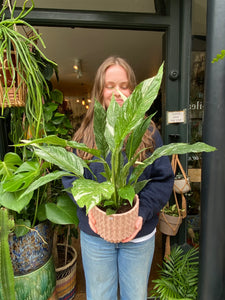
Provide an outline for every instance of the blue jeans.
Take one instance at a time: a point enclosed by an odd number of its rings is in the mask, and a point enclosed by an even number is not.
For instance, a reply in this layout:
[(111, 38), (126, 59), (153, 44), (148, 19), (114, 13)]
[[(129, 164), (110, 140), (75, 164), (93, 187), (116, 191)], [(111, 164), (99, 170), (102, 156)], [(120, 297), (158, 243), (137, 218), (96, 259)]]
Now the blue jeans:
[(138, 243), (133, 243), (131, 242), (114, 244), (106, 241), (102, 238), (91, 236), (81, 231), (81, 246), (83, 266), (85, 275), (87, 300), (117, 300), (118, 284), (119, 282), (120, 300), (147, 300), (147, 292), (148, 282), (155, 245), (155, 236), (146, 241)]

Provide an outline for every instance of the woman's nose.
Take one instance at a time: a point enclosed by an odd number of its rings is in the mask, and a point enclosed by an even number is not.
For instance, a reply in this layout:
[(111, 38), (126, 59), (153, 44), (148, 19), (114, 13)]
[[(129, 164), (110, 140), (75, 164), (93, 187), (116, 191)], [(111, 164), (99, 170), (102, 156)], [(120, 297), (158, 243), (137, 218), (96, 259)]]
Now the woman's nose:
[(115, 87), (114, 89), (114, 93), (115, 97), (120, 97), (120, 92), (118, 87)]

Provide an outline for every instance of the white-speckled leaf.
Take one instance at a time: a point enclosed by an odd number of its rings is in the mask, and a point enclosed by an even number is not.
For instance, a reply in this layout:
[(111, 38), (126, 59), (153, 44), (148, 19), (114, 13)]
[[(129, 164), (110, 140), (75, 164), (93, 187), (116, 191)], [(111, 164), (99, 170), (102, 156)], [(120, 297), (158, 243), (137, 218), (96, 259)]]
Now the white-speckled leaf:
[(114, 192), (114, 188), (112, 184), (113, 183), (108, 182), (108, 181), (100, 183), (97, 182), (92, 180), (82, 179), (78, 179), (74, 181), (73, 186), (71, 190), (72, 193), (79, 206), (82, 207), (86, 206), (87, 212), (92, 208), (97, 205), (104, 199), (110, 199), (113, 192)]

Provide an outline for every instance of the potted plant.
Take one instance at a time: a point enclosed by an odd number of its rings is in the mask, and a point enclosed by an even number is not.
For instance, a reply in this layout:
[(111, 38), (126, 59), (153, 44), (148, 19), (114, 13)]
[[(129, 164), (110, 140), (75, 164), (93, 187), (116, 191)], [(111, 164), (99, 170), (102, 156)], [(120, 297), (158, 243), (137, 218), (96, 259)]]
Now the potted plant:
[(184, 300), (193, 300), (197, 299), (198, 284), (199, 262), (199, 250), (195, 248), (189, 248), (189, 250), (185, 252), (180, 246), (172, 248), (171, 253), (165, 261), (164, 259), (162, 266), (160, 266), (159, 274), (159, 278), (153, 281), (155, 285), (152, 292), (153, 296), (159, 297), (160, 300), (173, 300), (177, 299)]
[[(163, 66), (162, 64), (157, 75), (140, 83), (120, 108), (113, 97), (106, 112), (102, 106), (98, 101), (95, 102), (94, 125), (95, 138), (97, 149), (90, 149), (84, 144), (58, 138), (55, 136), (49, 136), (31, 141), (23, 141), (19, 146), (25, 145), (31, 148), (35, 155), (44, 160), (57, 166), (65, 172), (70, 172), (70, 176), (74, 176), (75, 181), (70, 191), (80, 207), (86, 207), (86, 212), (92, 211), (96, 209), (106, 216), (107, 224), (114, 223), (119, 214), (118, 211), (121, 207), (130, 207), (137, 212), (138, 198), (134, 196), (144, 187), (147, 181), (137, 181), (145, 168), (161, 156), (191, 152), (214, 151), (215, 148), (203, 143), (196, 143), (192, 145), (184, 143), (175, 143), (163, 146), (155, 150), (152, 155), (141, 163), (138, 162), (138, 157), (140, 153), (135, 153), (138, 147), (144, 133), (149, 126), (152, 117), (145, 118), (145, 114), (153, 102), (158, 92), (160, 86), (163, 73)], [(67, 147), (75, 148), (93, 154), (104, 167), (105, 172), (102, 174), (105, 178), (105, 182), (99, 183), (94, 176), (92, 181), (84, 178), (84, 168), (89, 169), (90, 160), (85, 161), (81, 159), (65, 149)], [(45, 176), (32, 183), (23, 194), (23, 197), (35, 189), (48, 181), (51, 181), (51, 173)], [(126, 231), (125, 235), (111, 239), (112, 233), (117, 230), (112, 230), (110, 235), (110, 241), (120, 241), (128, 236), (131, 233)], [(104, 239), (109, 240), (105, 233), (98, 226), (96, 221), (97, 231)], [(132, 227), (137, 217), (137, 214), (129, 224), (130, 231), (134, 229)], [(127, 157), (126, 159), (122, 153), (125, 140), (127, 140), (125, 152)], [(111, 159), (110, 165), (106, 162), (106, 158), (109, 154)]]
[(176, 175), (174, 179), (174, 188), (175, 192), (179, 194), (184, 193), (182, 194), (189, 192), (191, 190), (190, 183), (190, 177), (188, 176), (184, 177), (183, 174), (179, 173), (177, 174)]
[[(10, 262), (13, 266), (15, 283), (15, 290), (7, 290), (8, 295), (15, 295), (15, 291), (18, 297), (25, 297), (22, 291), (35, 293), (30, 289), (21, 288), (21, 281), (25, 280), (21, 276), (26, 276), (34, 274), (46, 264), (50, 264), (50, 269), (52, 271), (47, 274), (51, 275), (51, 284), (46, 279), (47, 289), (54, 288), (54, 278), (53, 262), (51, 258), (52, 252), (52, 232), (51, 227), (44, 222), (48, 220), (53, 224), (77, 224), (76, 211), (76, 207), (67, 194), (59, 193), (59, 189), (55, 194), (54, 186), (44, 185), (39, 189), (24, 197), (19, 197), (30, 183), (43, 176), (50, 168), (48, 163), (39, 161), (37, 158), (31, 157), (23, 162), (17, 153), (7, 153), (3, 161), (0, 162), (0, 175), (1, 179), (0, 186), (0, 207), (2, 211), (7, 211), (7, 214), (14, 224), (7, 233), (8, 241), (10, 249), (1, 253), (2, 264), (0, 280), (0, 287), (4, 288), (3, 284), (6, 280), (6, 271), (9, 267), (4, 264), (9, 264), (9, 260), (3, 258), (11, 252)], [(51, 290), (46, 290), (47, 296), (50, 296)], [(12, 276), (9, 282), (14, 281)], [(50, 174), (54, 177), (54, 171)], [(2, 235), (2, 226), (0, 229)], [(59, 174), (54, 179), (56, 180)]]
[(166, 206), (160, 211), (159, 218), (159, 229), (163, 234), (173, 236), (177, 234), (179, 228), (181, 223), (182, 223), (182, 217), (181, 213), (185, 210), (184, 209), (180, 209), (177, 205), (178, 204), (172, 204), (174, 205)]
[[(27, 23), (24, 19), (34, 7), (34, 2), (31, 0), (31, 7), (26, 9), (27, 0), (24, 3), (20, 13), (17, 17), (14, 17), (14, 12), (16, 5), (16, 0), (11, 8), (11, 1), (5, 0), (0, 13), (0, 74), (1, 78), (0, 83), (0, 97), (1, 115), (3, 115), (4, 107), (8, 106), (10, 107), (14, 105), (14, 101), (20, 98), (15, 105), (21, 106), (25, 106), (26, 113), (26, 117), (29, 123), (32, 135), (38, 137), (39, 130), (43, 122), (43, 113), (42, 102), (43, 90), (48, 88), (46, 81), (43, 74), (40, 69), (40, 63), (44, 65), (44, 61), (49, 63), (53, 66), (57, 65), (48, 59), (38, 47), (37, 42), (40, 42), (43, 47), (45, 47), (43, 40), (34, 27)], [(18, 29), (19, 26), (26, 26), (33, 33), (28, 37), (20, 33)], [(5, 19), (5, 12), (8, 7), (11, 13), (11, 17), (9, 19)]]

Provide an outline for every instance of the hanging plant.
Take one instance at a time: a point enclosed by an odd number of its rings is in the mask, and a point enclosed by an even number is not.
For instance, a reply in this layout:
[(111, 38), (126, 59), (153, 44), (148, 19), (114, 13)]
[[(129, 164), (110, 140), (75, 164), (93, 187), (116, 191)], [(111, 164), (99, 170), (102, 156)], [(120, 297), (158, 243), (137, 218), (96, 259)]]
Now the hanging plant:
[[(40, 69), (38, 60), (36, 59), (37, 54), (47, 62), (55, 66), (57, 65), (47, 58), (37, 45), (39, 41), (45, 49), (45, 45), (40, 35), (35, 29), (35, 28), (25, 21), (24, 19), (31, 11), (34, 7), (34, 2), (31, 0), (31, 7), (26, 10), (26, 5), (30, 0), (25, 0), (21, 11), (17, 17), (14, 17), (14, 13), (16, 5), (16, 1), (15, 0), (12, 8), (9, 0), (4, 2), (2, 10), (0, 12), (0, 72), (1, 80), (0, 84), (1, 88), (0, 98), (1, 114), (3, 115), (5, 105), (6, 106), (12, 106), (11, 98), (16, 99), (21, 95), (26, 98), (25, 109), (26, 117), (33, 132), (33, 136), (37, 137), (41, 123), (44, 128), (43, 109), (43, 102), (42, 98), (44, 89), (48, 91), (48, 86), (45, 78)], [(33, 33), (28, 37), (23, 35), (17, 30), (18, 26), (26, 26)], [(9, 19), (5, 19), (5, 11), (9, 8), (11, 15)]]

